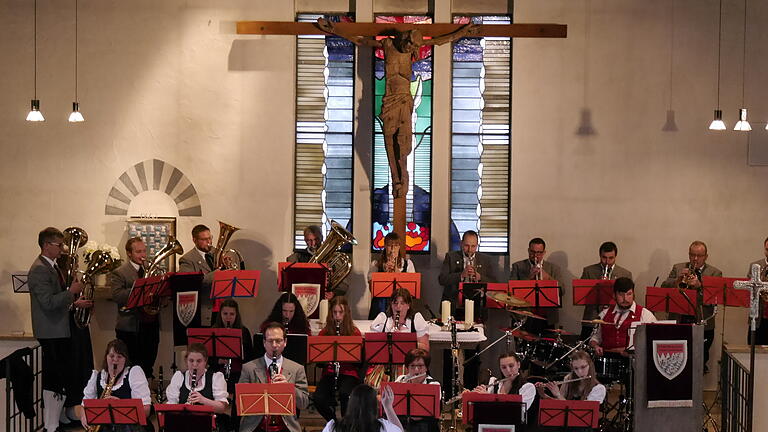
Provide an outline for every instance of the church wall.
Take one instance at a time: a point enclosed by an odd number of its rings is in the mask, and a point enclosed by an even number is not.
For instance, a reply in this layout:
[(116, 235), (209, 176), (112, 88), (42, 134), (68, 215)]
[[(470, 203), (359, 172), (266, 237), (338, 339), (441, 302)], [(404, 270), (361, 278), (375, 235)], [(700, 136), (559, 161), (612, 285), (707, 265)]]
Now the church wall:
[[(254, 328), (275, 301), (276, 264), (292, 251), (294, 39), (287, 36), (236, 36), (233, 24), (240, 19), (292, 21), (295, 10), (342, 10), (347, 2), (201, 1), (80, 1), (79, 98), (87, 122), (73, 126), (66, 121), (74, 94), (73, 11), (69, 3), (38, 1), (38, 93), (47, 122), (34, 125), (23, 120), (33, 93), (32, 4), (25, 0), (0, 1), (0, 115), (2, 130), (0, 209), (5, 227), (0, 234), (6, 253), (0, 255), (0, 334), (31, 331), (28, 295), (11, 293), (11, 272), (26, 271), (37, 253), (36, 234), (43, 226), (82, 226), (93, 239), (123, 248), (125, 217), (103, 214), (110, 187), (132, 164), (156, 157), (180, 169), (195, 186), (202, 205), (202, 217), (178, 217), (177, 231), (185, 250), (193, 247), (189, 232), (196, 223), (207, 223), (217, 235), (217, 219), (242, 227), (230, 243), (244, 252), (249, 268), (262, 270), (261, 293), (256, 301), (243, 302), (247, 324)], [(716, 134), (706, 130), (716, 103), (717, 2), (713, 1), (525, 1), (515, 4), (515, 21), (568, 23), (568, 39), (522, 39), (514, 40), (510, 254), (499, 258), (500, 266), (524, 258), (528, 240), (538, 235), (547, 240), (550, 257), (574, 278), (596, 260), (599, 243), (611, 239), (619, 244), (619, 263), (633, 271), (642, 303), (645, 286), (664, 279), (672, 264), (687, 259), (687, 246), (694, 238), (708, 242), (711, 262), (729, 276), (743, 276), (748, 262), (761, 257), (765, 229), (761, 191), (766, 185), (765, 167), (747, 167), (747, 135), (729, 130)], [(436, 48), (435, 104), (433, 253), (413, 259), (424, 274), (425, 296), (435, 311), (440, 294), (436, 279), (447, 246), (450, 154), (450, 47)], [(368, 265), (370, 150), (365, 149), (370, 113), (360, 113), (355, 150), (355, 233), (361, 244), (354, 253), (353, 283), (359, 287), (354, 299), (359, 316), (366, 314), (368, 301), (362, 287)], [(730, 129), (741, 104), (742, 2), (724, 1), (721, 106)], [(760, 50), (768, 41), (768, 33), (758, 26), (768, 18), (768, 6), (750, 2), (745, 101), (757, 135), (768, 117), (765, 88), (760, 85), (768, 65)], [(113, 333), (115, 306), (101, 299), (92, 326), (97, 354)], [(138, 198), (128, 213), (164, 216), (175, 210), (165, 197)], [(373, 13), (392, 12), (399, 3), (356, 1), (358, 21), (371, 21)], [(728, 342), (744, 342), (743, 311), (728, 309)], [(568, 287), (560, 317), (564, 328), (577, 331), (581, 309), (573, 306)], [(436, 22), (449, 21), (449, 2), (434, 2)], [(675, 112), (677, 132), (661, 131), (669, 109)], [(367, 106), (365, 80), (358, 77), (358, 106)], [(506, 10), (508, 2), (482, 1), (481, 10)], [(594, 134), (578, 134), (587, 112)], [(163, 344), (168, 345), (170, 316), (165, 310)], [(163, 350), (160, 360), (168, 366), (170, 350)], [(466, 2), (455, 2), (456, 11), (467, 12)], [(361, 62), (358, 73), (371, 70), (367, 63)]]

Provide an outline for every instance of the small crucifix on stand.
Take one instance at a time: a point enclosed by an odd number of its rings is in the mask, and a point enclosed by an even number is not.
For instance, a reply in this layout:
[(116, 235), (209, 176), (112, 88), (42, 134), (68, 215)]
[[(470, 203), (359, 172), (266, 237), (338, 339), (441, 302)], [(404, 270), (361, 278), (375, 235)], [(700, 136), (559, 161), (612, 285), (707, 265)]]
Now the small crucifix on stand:
[[(334, 24), (322, 18), (316, 23), (299, 23), (256, 21), (237, 22), (237, 34), (279, 34), (288, 35), (311, 34), (319, 35), (332, 34), (345, 38), (359, 46), (383, 48), (384, 52), (386, 87), (381, 110), (382, 127), (392, 180), (391, 189), (394, 207), (393, 217), (394, 231), (400, 236), (401, 248), (405, 249), (406, 197), (409, 187), (409, 177), (407, 169), (407, 159), (412, 149), (412, 124), (413, 98), (410, 92), (410, 81), (414, 56), (422, 45), (440, 45), (469, 35), (473, 36), (553, 38), (566, 38), (568, 26), (557, 24), (459, 25), (455, 24), (340, 23)], [(381, 40), (376, 36), (389, 36)]]
[(751, 268), (751, 277), (749, 281), (734, 281), (733, 287), (739, 289), (748, 289), (750, 292), (750, 310), (749, 314), (750, 322), (750, 359), (747, 401), (749, 401), (747, 417), (747, 430), (752, 430), (754, 408), (753, 404), (755, 373), (755, 351), (757, 320), (759, 316), (759, 311), (760, 297), (768, 294), (768, 282), (761, 281), (761, 266), (758, 264), (753, 264)]

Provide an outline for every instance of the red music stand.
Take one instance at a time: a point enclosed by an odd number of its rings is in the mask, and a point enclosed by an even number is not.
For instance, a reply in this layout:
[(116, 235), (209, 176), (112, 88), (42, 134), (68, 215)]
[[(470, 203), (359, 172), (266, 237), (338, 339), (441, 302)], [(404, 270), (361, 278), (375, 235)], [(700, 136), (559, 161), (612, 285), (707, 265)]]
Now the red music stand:
[(272, 383), (268, 384), (260, 383), (237, 383), (236, 388), (237, 408), (239, 416), (264, 415), (296, 415), (295, 396), (295, 385), (292, 383)]
[[(485, 291), (496, 291), (505, 293), (505, 294), (509, 292), (509, 283), (466, 283), (468, 285), (478, 285), (482, 284), (485, 285)], [(506, 305), (499, 303), (494, 300), (490, 298), (486, 298), (486, 308), (505, 309)], [(460, 304), (464, 304), (464, 282), (461, 282), (459, 286), (459, 295), (458, 300)]]
[(230, 328), (187, 328), (187, 336), (189, 344), (196, 343), (200, 343), (204, 345), (210, 357), (227, 358), (242, 358), (242, 330)]
[(280, 262), (278, 265), (278, 287), (279, 291), (290, 292), (291, 288), (294, 283), (308, 283), (319, 284), (321, 287), (321, 298), (324, 298), (324, 294), (327, 287), (329, 269), (325, 263), (298, 263)]
[(140, 425), (144, 426), (147, 424), (142, 399), (83, 399), (83, 406), (84, 414), (89, 425)]
[(362, 336), (309, 336), (307, 346), (307, 363), (323, 363), (330, 362), (353, 363), (360, 363), (362, 360), (362, 352), (363, 340)]
[(154, 297), (159, 295), (159, 293), (168, 292), (164, 295), (172, 295), (168, 290), (168, 284), (166, 275), (160, 275), (137, 279), (134, 283), (129, 295), (125, 308), (128, 309), (132, 309), (149, 305), (154, 302)]
[[(656, 312), (662, 311), (676, 313), (684, 315), (695, 315), (695, 311), (693, 307), (679, 291), (678, 289), (655, 287), (647, 287), (645, 304), (647, 309)], [(691, 300), (695, 304), (697, 296), (697, 290), (688, 288), (685, 292)]]
[(509, 294), (526, 301), (533, 307), (539, 308), (546, 307), (560, 307), (561, 303), (558, 280), (509, 280)]
[(702, 276), (702, 284), (704, 288), (704, 304), (715, 304), (727, 306), (749, 308), (750, 306), (750, 294), (749, 290), (733, 289), (733, 281), (747, 281), (747, 278), (730, 278), (724, 277)]
[[(475, 418), (475, 405), (479, 403), (500, 403), (507, 404), (511, 407), (524, 405), (521, 394), (495, 394), (481, 393), (469, 391), (462, 394), (462, 402), (463, 424), (478, 424)], [(511, 421), (515, 411), (507, 409), (502, 411)], [(522, 407), (520, 410), (522, 415)]]
[(405, 363), (405, 355), (411, 350), (417, 348), (416, 333), (394, 332), (369, 332), (365, 334), (364, 342), (365, 350), (365, 358), (368, 364), (385, 364), (392, 365)]
[(253, 297), (257, 295), (260, 278), (260, 271), (256, 270), (226, 270), (215, 272), (214, 279), (212, 283), (211, 298), (216, 299), (234, 297)]
[(600, 403), (597, 401), (573, 400), (541, 399), (539, 407), (539, 425), (549, 427), (564, 427), (597, 428), (599, 421), (599, 413)]
[[(210, 431), (216, 428), (213, 407), (204, 405), (178, 404), (153, 404), (154, 408), (157, 413), (158, 423), (160, 428), (169, 432), (197, 432)], [(208, 423), (211, 427), (205, 427)]]
[(421, 273), (411, 273), (403, 272), (399, 273), (389, 272), (375, 272), (371, 274), (370, 289), (374, 298), (389, 298), (396, 289), (403, 288), (408, 290), (414, 298), (420, 298), (421, 280)]
[(413, 417), (429, 417), (440, 418), (440, 386), (432, 384), (398, 383), (388, 382), (382, 382), (381, 387), (382, 392), (385, 387), (390, 387), (394, 394), (394, 398), (393, 405), (395, 412), (398, 416)]
[(615, 304), (613, 287), (616, 280), (588, 279), (575, 279), (572, 281), (573, 291), (573, 305), (611, 305)]

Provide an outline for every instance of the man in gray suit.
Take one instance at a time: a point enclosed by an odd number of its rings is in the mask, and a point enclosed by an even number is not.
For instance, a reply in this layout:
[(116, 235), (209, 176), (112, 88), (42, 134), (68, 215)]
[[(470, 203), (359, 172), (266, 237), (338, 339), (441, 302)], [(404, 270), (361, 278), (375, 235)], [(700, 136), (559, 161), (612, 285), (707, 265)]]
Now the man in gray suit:
[(38, 241), (41, 251), (29, 270), (27, 282), (31, 299), (31, 314), (33, 331), (42, 348), (42, 381), (44, 409), (44, 426), (46, 431), (53, 432), (59, 428), (59, 421), (65, 401), (65, 395), (74, 391), (82, 392), (84, 386), (78, 389), (70, 388), (77, 385), (73, 379), (67, 379), (74, 376), (76, 367), (70, 352), (72, 345), (71, 321), (69, 309), (72, 305), (82, 308), (92, 308), (93, 301), (79, 299), (83, 286), (81, 282), (75, 281), (68, 287), (64, 286), (64, 277), (55, 260), (62, 254), (63, 242), (63, 233), (56, 228), (47, 227), (38, 234)]
[[(560, 290), (560, 296), (562, 296), (562, 273), (560, 268), (555, 264), (545, 260), (546, 248), (546, 244), (543, 239), (538, 237), (530, 240), (528, 247), (528, 258), (523, 260), (518, 261), (512, 264), (510, 274), (510, 280), (555, 280), (559, 281)], [(533, 312), (547, 317), (547, 321), (550, 325), (554, 325), (557, 318), (557, 312), (556, 308), (535, 308)], [(539, 320), (528, 319), (524, 328), (528, 331), (534, 333), (540, 333), (545, 327), (545, 323)]]
[[(282, 356), (287, 342), (287, 333), (284, 327), (280, 323), (272, 322), (265, 328), (263, 340), (265, 352), (264, 356), (251, 361), (243, 365), (239, 383), (295, 383), (295, 397), (297, 410), (307, 408), (309, 401), (306, 373), (303, 365), (294, 362)], [(239, 427), (241, 432), (265, 431), (276, 432), (302, 432), (297, 416), (243, 416)]]
[(488, 255), (478, 252), (479, 237), (476, 231), (468, 230), (463, 234), (461, 243), (462, 251), (453, 251), (446, 253), (438, 280), (443, 287), (442, 300), (447, 300), (451, 302), (451, 310), (454, 311), (458, 300), (459, 286), (460, 282), (496, 282), (496, 276), (493, 263)]
[(212, 252), (212, 236), (209, 228), (205, 225), (199, 224), (194, 227), (192, 231), (192, 236), (195, 247), (181, 257), (179, 261), (179, 272), (202, 272), (204, 276), (201, 289), (199, 292), (199, 297), (201, 317), (201, 325), (206, 326), (212, 325), (213, 321), (213, 302), (210, 298), (210, 291), (214, 274), (214, 258)]
[[(756, 345), (764, 345), (768, 344), (768, 303), (761, 299), (760, 304), (760, 315), (761, 315), (756, 333)], [(761, 271), (760, 276), (762, 281), (768, 281), (768, 238), (766, 238), (764, 242), (764, 253), (765, 257), (750, 263), (746, 277), (751, 279), (751, 269), (753, 264), (757, 264), (761, 266)], [(751, 333), (748, 327), (748, 333), (747, 337), (748, 343), (751, 343)]]
[[(599, 250), (599, 256), (600, 262), (595, 264), (584, 267), (580, 279), (592, 279), (615, 280), (621, 277), (632, 279), (632, 273), (628, 270), (616, 264), (616, 260), (618, 251), (616, 243), (608, 241), (601, 244)], [(590, 320), (597, 319), (600, 309), (600, 305), (587, 305), (584, 309), (582, 320)], [(586, 325), (582, 325), (582, 340), (591, 334), (593, 327)]]
[(116, 338), (123, 340), (127, 344), (130, 363), (140, 366), (148, 379), (153, 376), (153, 367), (157, 356), (159, 341), (159, 314), (148, 314), (141, 309), (127, 311), (123, 309), (127, 303), (129, 295), (134, 283), (137, 279), (145, 277), (146, 245), (140, 237), (132, 237), (126, 243), (125, 248), (128, 260), (108, 275), (108, 284), (117, 307), (118, 315), (115, 328)]
[[(714, 306), (703, 304), (703, 288), (701, 281), (703, 276), (712, 276), (721, 277), (722, 273), (719, 269), (706, 263), (708, 256), (707, 246), (704, 242), (696, 240), (689, 247), (689, 262), (678, 263), (673, 266), (668, 277), (661, 285), (662, 287), (675, 288), (685, 287), (699, 291), (695, 299), (691, 299), (697, 310), (701, 310), (703, 319), (712, 317), (714, 310)], [(714, 340), (715, 330), (715, 319), (710, 319), (705, 323), (704, 338), (704, 373), (708, 373), (709, 350)], [(669, 319), (678, 319), (680, 323), (696, 323), (696, 317), (688, 315), (669, 314)]]

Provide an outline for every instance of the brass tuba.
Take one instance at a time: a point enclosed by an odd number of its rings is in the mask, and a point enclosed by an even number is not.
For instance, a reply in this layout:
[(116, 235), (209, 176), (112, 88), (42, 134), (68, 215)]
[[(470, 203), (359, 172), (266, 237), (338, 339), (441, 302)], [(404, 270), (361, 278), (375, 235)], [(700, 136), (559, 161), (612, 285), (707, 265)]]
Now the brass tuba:
[(76, 279), (78, 267), (78, 261), (77, 250), (83, 246), (88, 242), (88, 235), (82, 228), (76, 227), (68, 227), (63, 231), (64, 236), (63, 240), (65, 251), (61, 256), (58, 263), (64, 274), (65, 287), (69, 287)]
[[(176, 254), (182, 255), (184, 252), (182, 245), (173, 236), (169, 236), (168, 243), (155, 254), (151, 261), (147, 266), (145, 270), (145, 277), (156, 276), (164, 274), (167, 270), (160, 265), (171, 255)], [(160, 299), (154, 299), (153, 303), (143, 307), (144, 312), (149, 315), (156, 315), (160, 310)]]
[[(121, 264), (122, 260), (113, 258), (108, 251), (97, 250), (92, 253), (89, 264), (86, 269), (82, 271), (84, 288), (81, 294), (82, 299), (94, 301), (94, 277), (99, 274), (106, 273), (115, 269)], [(74, 307), (74, 321), (78, 328), (85, 328), (90, 324), (92, 308), (88, 309)]]
[(234, 270), (240, 269), (240, 265), (243, 261), (242, 255), (236, 249), (227, 249), (226, 247), (228, 242), (233, 234), (241, 228), (230, 225), (219, 220), (220, 229), (217, 244), (214, 248), (215, 252), (213, 256), (214, 265), (212, 270), (220, 269), (225, 260), (225, 256), (232, 255), (236, 255), (227, 269)]
[(329, 267), (329, 290), (334, 289), (351, 271), (352, 266), (350, 258), (346, 254), (339, 251), (345, 244), (357, 245), (357, 241), (354, 236), (335, 221), (331, 219), (331, 229), (326, 238), (313, 254), (309, 261), (311, 263), (326, 263)]

